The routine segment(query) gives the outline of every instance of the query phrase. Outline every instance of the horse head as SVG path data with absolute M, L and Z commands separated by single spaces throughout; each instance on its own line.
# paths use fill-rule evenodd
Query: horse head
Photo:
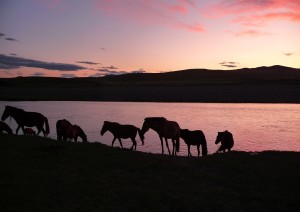
M 5 106 L 5 109 L 1 118 L 2 122 L 3 121 L 9 117 L 10 115 L 10 111 L 8 106 Z
M 218 132 L 217 138 L 216 139 L 215 144 L 217 144 L 223 140 L 223 136 L 224 132 Z
M 188 129 L 180 129 L 180 136 L 183 140 L 184 139 L 186 138 L 189 131 Z
M 109 122 L 108 121 L 104 121 L 104 123 L 100 132 L 100 134 L 102 137 L 107 130 L 108 130 L 108 126 Z
M 146 118 L 145 118 L 142 128 L 139 134 L 140 134 L 140 136 L 142 140 L 143 142 L 145 138 L 144 135 L 150 128 L 149 120 Z
M 87 140 L 87 136 L 81 128 L 81 137 L 84 143 L 85 142 L 89 142 Z
M 142 145 L 144 145 L 144 141 L 145 139 L 144 135 L 140 129 L 138 127 L 137 130 L 138 128 L 138 133 L 142 142 Z

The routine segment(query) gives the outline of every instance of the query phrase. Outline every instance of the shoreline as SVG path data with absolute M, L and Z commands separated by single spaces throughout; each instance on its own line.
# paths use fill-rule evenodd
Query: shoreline
M 1 85 L 0 94 L 0 101 L 77 101 L 122 102 L 157 102 L 190 103 L 279 103 L 300 104 L 300 85 L 293 84 L 291 85 L 223 85 L 188 87 L 184 86 L 180 87 L 148 87 L 126 86 L 122 87 L 118 86 L 106 87 L 65 87 L 59 86 L 55 87 L 35 86 L 7 87 Z
M 2 167 L 1 184 L 2 191 L 0 195 L 2 202 L 1 206 L 3 210 L 16 211 L 105 211 L 243 211 L 294 211 L 298 209 L 299 183 L 300 170 L 299 166 L 300 152 L 288 152 L 268 151 L 251 155 L 251 153 L 233 151 L 229 153 L 208 155 L 204 157 L 179 157 L 139 152 L 125 151 L 100 144 L 60 142 L 37 136 L 0 135 L 0 149 L 3 160 L 0 161 Z

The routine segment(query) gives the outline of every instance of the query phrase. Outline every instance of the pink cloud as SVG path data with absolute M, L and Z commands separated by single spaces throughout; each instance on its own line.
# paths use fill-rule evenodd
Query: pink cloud
M 239 17 L 233 20 L 235 22 L 243 24 L 241 25 L 256 26 L 262 26 L 271 21 L 285 21 L 296 22 L 300 22 L 300 13 L 296 14 L 297 13 L 285 12 L 270 12 L 272 13 L 267 13 L 260 15 L 247 16 L 243 17 Z
M 267 24 L 271 21 L 279 21 L 300 22 L 300 0 L 223 0 L 216 4 L 212 5 L 207 9 L 209 14 L 213 17 L 233 16 L 233 23 L 238 23 L 242 25 L 251 26 L 263 26 Z
M 188 12 L 188 9 L 185 7 L 181 5 L 171 5 L 170 8 L 171 11 L 180 13 L 185 14 L 189 13 Z
M 229 32 L 234 34 L 234 35 L 239 37 L 242 36 L 249 36 L 253 37 L 262 36 L 267 36 L 272 34 L 267 32 L 256 30 L 244 30 L 242 31 L 235 32 L 229 31 Z
M 126 1 L 122 0 L 98 0 L 97 5 L 98 9 L 112 16 L 122 19 L 127 18 L 125 19 L 143 24 L 162 25 L 160 26 L 170 27 L 174 28 L 187 30 L 193 32 L 204 32 L 204 27 L 199 24 L 195 24 L 196 20 L 195 20 L 189 16 L 189 8 L 193 7 L 194 3 L 190 0 L 175 0 L 171 2 L 167 0 L 130 0 Z

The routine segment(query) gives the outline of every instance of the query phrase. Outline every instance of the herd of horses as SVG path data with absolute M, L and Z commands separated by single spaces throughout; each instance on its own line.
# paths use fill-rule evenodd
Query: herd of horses
M 141 129 L 133 125 L 124 125 L 114 122 L 104 121 L 100 134 L 103 135 L 107 131 L 111 132 L 113 136 L 112 147 L 117 139 L 120 144 L 121 148 L 123 148 L 122 141 L 121 139 L 131 139 L 132 143 L 131 149 L 136 151 L 137 144 L 136 137 L 138 133 L 143 146 L 144 144 L 146 132 L 150 129 L 154 130 L 158 135 L 161 142 L 162 154 L 164 154 L 164 141 L 170 156 L 171 152 L 168 143 L 168 139 L 171 139 L 172 143 L 172 156 L 175 155 L 179 152 L 180 144 L 180 138 L 182 138 L 188 147 L 188 156 L 192 156 L 190 150 L 190 146 L 197 146 L 198 158 L 200 155 L 200 147 L 201 145 L 202 155 L 207 155 L 207 142 L 204 133 L 200 130 L 191 131 L 187 129 L 181 129 L 177 122 L 168 120 L 163 117 L 149 117 L 144 119 L 144 122 Z M 45 138 L 50 132 L 48 120 L 44 115 L 36 112 L 28 112 L 18 108 L 10 106 L 5 106 L 5 109 L 1 118 L 0 125 L 0 133 L 5 132 L 9 134 L 13 134 L 12 130 L 4 121 L 9 117 L 13 118 L 17 124 L 16 134 L 18 134 L 19 129 L 21 128 L 24 135 L 38 135 L 42 132 Z M 77 125 L 73 125 L 67 119 L 57 120 L 56 124 L 57 140 L 62 140 L 73 139 L 76 143 L 79 136 L 83 142 L 87 142 L 87 137 L 83 130 Z M 226 131 L 218 133 L 215 144 L 222 143 L 217 151 L 225 152 L 231 150 L 234 144 L 232 133 L 226 130 Z M 37 133 L 30 127 L 37 127 Z

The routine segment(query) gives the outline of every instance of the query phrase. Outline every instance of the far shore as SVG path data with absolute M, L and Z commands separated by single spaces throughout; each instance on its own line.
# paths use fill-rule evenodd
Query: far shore
M 190 86 L 103 86 L 95 86 L 91 87 L 87 86 L 80 87 L 70 86 L 64 87 L 60 85 L 57 87 L 54 85 L 50 87 L 45 85 L 31 86 L 1 86 L 0 93 L 0 101 L 107 101 L 150 102 L 191 102 L 214 103 L 293 103 L 300 104 L 300 85 L 296 84 L 250 84 L 246 85 L 240 84 L 236 85 L 212 85 Z

